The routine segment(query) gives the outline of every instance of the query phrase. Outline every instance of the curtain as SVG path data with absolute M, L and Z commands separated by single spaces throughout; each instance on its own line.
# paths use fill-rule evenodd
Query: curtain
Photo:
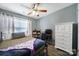
M 3 38 L 2 36 L 3 40 L 9 39 L 13 38 L 11 37 L 12 35 L 12 33 L 17 32 L 25 32 L 25 33 L 26 36 L 31 35 L 32 35 L 32 21 L 28 19 L 16 17 L 13 15 L 8 14 L 5 12 L 1 12 L 0 15 L 0 32 L 2 32 L 2 34 Z
M 6 13 L 1 12 L 3 13 L 0 13 L 0 26 L 1 24 L 0 29 L 2 33 L 3 39 L 3 40 L 7 39 L 11 39 L 12 28 L 12 24 L 13 16 L 10 15 Z
M 27 36 L 32 36 L 32 21 L 31 20 L 27 20 L 27 30 L 25 34 Z

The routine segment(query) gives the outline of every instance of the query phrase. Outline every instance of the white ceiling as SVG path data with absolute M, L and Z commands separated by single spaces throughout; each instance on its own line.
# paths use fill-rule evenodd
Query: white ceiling
M 38 19 L 52 13 L 57 11 L 68 6 L 72 5 L 72 3 L 40 3 L 39 8 L 43 9 L 47 9 L 47 12 L 45 13 L 39 13 L 39 17 L 37 16 L 33 16 L 32 14 L 28 16 L 34 18 L 34 19 Z M 17 13 L 27 16 L 29 15 L 27 15 L 31 10 L 28 9 L 22 6 L 22 5 L 30 7 L 32 6 L 32 3 L 0 3 L 0 8 L 4 9 Z

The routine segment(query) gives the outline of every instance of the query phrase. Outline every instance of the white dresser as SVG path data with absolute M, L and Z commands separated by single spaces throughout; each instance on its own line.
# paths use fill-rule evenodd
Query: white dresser
M 73 50 L 74 52 L 77 48 L 77 32 L 76 34 L 77 30 L 77 24 L 76 24 L 72 22 L 67 22 L 69 23 L 63 23 L 55 25 L 55 47 L 65 51 L 71 54 L 73 54 Z M 77 50 L 75 53 L 76 55 Z

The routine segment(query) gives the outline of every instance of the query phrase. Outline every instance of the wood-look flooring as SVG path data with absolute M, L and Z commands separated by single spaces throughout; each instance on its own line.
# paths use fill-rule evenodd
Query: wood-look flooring
M 48 56 L 70 56 L 68 53 L 61 50 L 57 49 L 52 45 L 48 45 L 48 50 L 47 48 L 48 52 Z

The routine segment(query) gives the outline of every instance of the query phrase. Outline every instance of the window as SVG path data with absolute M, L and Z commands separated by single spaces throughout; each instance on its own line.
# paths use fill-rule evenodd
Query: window
M 27 31 L 27 20 L 25 20 L 15 19 L 14 22 L 14 32 L 23 32 Z
M 31 28 L 31 21 L 26 19 L 16 18 L 14 20 L 14 32 L 25 32 L 26 35 L 31 34 L 32 29 Z

